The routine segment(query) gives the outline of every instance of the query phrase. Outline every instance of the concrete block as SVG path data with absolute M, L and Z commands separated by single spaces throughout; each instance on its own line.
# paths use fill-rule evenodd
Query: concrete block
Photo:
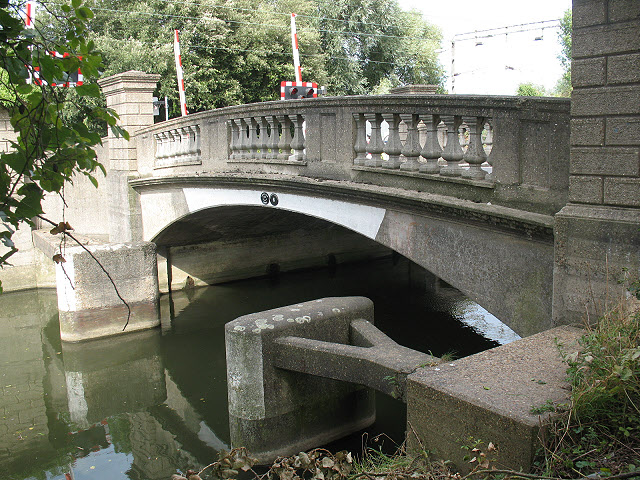
M 640 117 L 615 117 L 606 119 L 606 145 L 640 145 Z
M 577 59 L 572 62 L 572 83 L 573 87 L 582 87 L 604 85 L 606 81 L 606 57 L 597 57 L 599 58 Z
M 86 247 L 91 253 L 81 247 L 67 248 L 63 253 L 65 262 L 56 265 L 57 286 L 61 339 L 67 341 L 78 341 L 123 333 L 123 328 L 130 312 L 116 292 L 105 271 L 109 273 L 118 289 L 119 294 L 129 305 L 131 312 L 127 332 L 156 327 L 160 324 L 158 312 L 158 290 L 155 245 L 149 242 L 134 244 L 115 244 L 93 245 Z
M 640 12 L 640 3 L 636 0 L 609 0 L 608 5 L 609 22 L 616 22 L 628 20 L 635 20 L 636 24 L 639 24 Z M 598 2 L 601 3 L 605 2 Z
M 571 174 L 584 175 L 627 176 L 637 176 L 640 172 L 640 150 L 636 148 L 613 147 L 593 148 L 581 148 L 575 147 L 571 149 Z
M 640 216 L 637 208 L 610 207 L 589 205 L 567 205 L 556 215 L 555 232 L 555 258 L 553 294 L 553 316 L 554 324 L 582 323 L 587 315 L 593 320 L 616 304 L 621 297 L 625 297 L 628 293 L 623 285 L 617 283 L 624 275 L 624 268 L 636 273 L 640 267 Z
M 608 64 L 607 69 L 607 84 L 626 83 L 635 83 L 640 82 L 640 53 L 635 53 L 631 54 L 610 56 L 607 60 Z M 637 27 L 640 28 L 640 23 Z
M 640 114 L 640 85 L 636 86 L 629 86 L 594 88 L 583 88 L 574 90 L 572 96 L 572 103 L 571 108 L 572 116 L 598 116 L 611 115 Z
M 581 176 L 570 176 L 569 195 L 569 202 L 598 204 L 602 203 L 603 197 L 603 181 L 601 177 Z
M 640 207 L 640 178 L 631 179 L 629 178 L 605 178 L 604 183 L 604 204 L 634 207 Z
M 274 360 L 278 350 L 275 340 L 291 335 L 335 343 L 350 344 L 350 324 L 352 320 L 363 319 L 373 322 L 373 303 L 364 297 L 324 298 L 322 299 L 243 316 L 225 325 L 225 335 L 231 440 L 233 446 L 245 446 L 263 462 L 269 462 L 279 455 L 287 455 L 331 441 L 363 428 L 375 420 L 375 411 L 372 390 L 364 387 L 325 378 L 288 371 L 275 367 Z
M 582 28 L 578 28 L 573 31 L 572 53 L 574 59 L 630 52 L 640 50 L 640 30 L 635 22 L 625 22 L 599 26 Z
M 589 118 L 587 119 L 571 119 L 571 133 L 570 142 L 572 146 L 600 146 L 604 145 L 605 139 L 605 118 Z
M 573 28 L 578 28 L 606 23 L 606 4 L 600 0 L 574 0 L 572 10 L 572 22 Z
M 549 419 L 549 414 L 540 415 L 531 413 L 531 408 L 542 405 L 549 401 L 555 404 L 566 403 L 569 394 L 565 372 L 566 368 L 556 343 L 560 343 L 568 354 L 577 348 L 576 341 L 583 334 L 582 330 L 570 327 L 560 327 L 446 364 L 420 370 L 409 377 L 407 415 L 409 450 L 425 448 L 440 458 L 451 460 L 462 473 L 466 474 L 472 466 L 462 458 L 468 452 L 460 448 L 478 439 L 486 445 L 491 441 L 498 449 L 495 467 L 527 471 L 531 468 L 541 426 Z

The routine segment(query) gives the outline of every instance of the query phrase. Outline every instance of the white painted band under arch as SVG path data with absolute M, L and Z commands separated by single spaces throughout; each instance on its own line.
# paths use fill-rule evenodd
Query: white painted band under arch
M 271 208 L 282 209 L 324 219 L 330 222 L 344 226 L 371 239 L 375 240 L 387 210 L 381 208 L 337 200 L 287 193 L 281 193 L 277 191 L 228 189 L 224 188 L 184 188 L 183 191 L 190 213 L 200 210 L 217 206 L 238 205 L 257 206 L 265 208 Z M 264 205 L 261 200 L 261 195 L 266 192 L 269 196 L 275 192 L 278 199 L 277 205 Z

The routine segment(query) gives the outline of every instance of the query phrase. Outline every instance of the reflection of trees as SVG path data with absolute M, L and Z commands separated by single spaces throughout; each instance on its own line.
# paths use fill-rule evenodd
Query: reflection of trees
M 55 302 L 55 292 L 22 292 L 1 295 L 0 308 L 3 318 L 3 327 L 0 333 L 0 350 L 2 354 L 2 374 L 0 383 L 0 470 L 24 478 L 28 477 L 43 478 L 43 465 L 48 470 L 61 472 L 69 459 L 69 450 L 57 448 L 51 444 L 51 396 L 44 393 L 49 391 L 50 381 L 48 369 L 51 360 L 46 361 L 42 358 L 55 356 L 54 349 L 42 333 L 45 326 L 52 323 L 51 319 L 57 317 L 57 306 Z M 38 457 L 38 463 L 34 465 L 33 458 Z

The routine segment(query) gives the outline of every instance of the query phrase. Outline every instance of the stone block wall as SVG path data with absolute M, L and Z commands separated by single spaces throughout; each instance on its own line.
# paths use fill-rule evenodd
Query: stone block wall
M 554 287 L 554 322 L 559 323 L 582 322 L 587 316 L 591 321 L 613 306 L 620 297 L 625 295 L 624 282 L 632 281 L 640 276 L 640 3 L 636 0 L 573 0 L 573 43 L 571 125 L 571 146 L 569 202 L 556 216 Z
M 640 208 L 640 3 L 633 0 L 574 0 L 573 31 L 573 82 L 571 140 L 571 168 L 570 201 L 576 203 Z

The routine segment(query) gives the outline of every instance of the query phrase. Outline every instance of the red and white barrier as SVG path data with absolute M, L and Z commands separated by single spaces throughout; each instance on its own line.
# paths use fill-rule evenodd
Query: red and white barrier
M 26 29 L 34 29 L 35 7 L 36 7 L 35 2 L 27 2 L 25 6 L 25 16 L 24 20 Z
M 51 86 L 66 87 L 74 87 L 83 85 L 83 75 L 80 68 L 78 68 L 77 72 L 69 72 L 68 77 L 64 80 L 52 82 Z M 39 76 L 40 67 L 35 66 L 33 70 L 33 83 L 36 85 L 42 85 L 46 82 Z M 53 51 L 48 52 L 52 57 L 61 58 L 66 58 L 71 55 L 68 53 L 60 54 L 59 52 Z M 82 56 L 78 58 L 82 61 Z
M 180 52 L 179 39 L 179 31 L 175 29 L 174 42 L 174 51 L 176 67 L 180 103 L 182 116 L 187 116 L 188 112 L 187 111 L 186 101 L 185 88 L 182 65 Z
M 301 77 L 301 68 L 299 56 L 299 50 L 297 34 L 295 19 L 296 15 L 295 13 L 291 13 L 291 31 L 292 45 L 294 65 L 295 74 L 295 78 L 296 82 L 302 82 Z

